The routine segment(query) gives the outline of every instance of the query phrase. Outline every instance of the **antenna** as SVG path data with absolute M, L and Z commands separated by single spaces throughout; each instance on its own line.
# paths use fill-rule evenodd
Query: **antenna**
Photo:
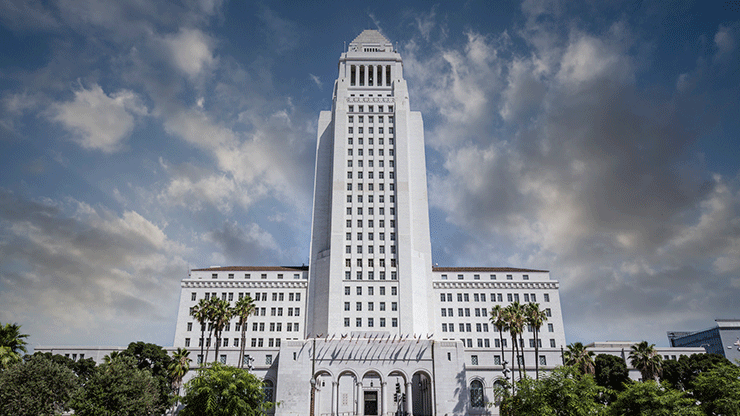
M 344 44 L 343 48 L 343 52 L 347 52 L 347 49 L 346 40 L 342 43 Z

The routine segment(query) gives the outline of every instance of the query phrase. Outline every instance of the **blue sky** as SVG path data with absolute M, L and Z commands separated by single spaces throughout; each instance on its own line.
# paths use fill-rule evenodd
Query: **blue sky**
M 377 29 L 399 46 L 413 108 L 422 111 L 425 121 L 433 261 L 444 266 L 504 266 L 545 268 L 560 282 L 567 341 L 642 340 L 667 345 L 665 331 L 710 327 L 714 318 L 736 317 L 740 287 L 740 104 L 740 1 L 695 2 L 538 0 L 489 2 L 299 2 L 86 0 L 0 1 L 0 251 L 0 322 L 20 322 L 33 344 L 125 345 L 135 340 L 172 344 L 180 282 L 190 268 L 217 265 L 296 265 L 307 263 L 317 113 L 329 109 L 339 54 L 363 29 Z

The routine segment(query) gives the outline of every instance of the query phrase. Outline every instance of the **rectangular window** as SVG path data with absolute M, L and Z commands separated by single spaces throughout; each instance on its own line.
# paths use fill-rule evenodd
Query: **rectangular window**
M 196 292 L 192 292 L 191 295 L 191 301 L 195 301 L 197 297 L 197 296 Z
M 556 343 L 555 339 L 550 339 L 550 346 L 551 348 L 555 348 L 556 347 Z
M 551 309 L 550 308 L 546 308 L 545 311 L 546 316 L 548 317 L 552 317 Z
M 373 327 L 374 325 L 374 320 L 371 316 L 370 318 L 368 318 L 367 326 L 369 327 Z
M 554 332 L 554 327 L 552 323 L 549 323 L 548 326 L 548 332 Z
M 471 365 L 478 365 L 478 356 L 476 355 L 471 355 Z
M 267 365 L 271 365 L 273 360 L 273 359 L 272 355 L 268 354 L 267 356 L 266 354 L 265 364 Z
M 442 332 L 447 332 L 447 325 L 446 323 L 442 323 Z
M 381 311 L 385 311 L 386 309 L 386 303 L 384 302 L 380 302 L 379 305 L 379 310 Z
M 192 331 L 192 322 L 188 322 L 187 325 L 187 331 Z
M 391 305 L 391 310 L 396 312 L 398 307 L 397 302 L 392 302 Z
M 544 300 L 545 302 L 549 302 L 550 301 L 549 294 L 545 293 L 547 294 L 542 295 L 544 296 Z
M 185 338 L 185 347 L 189 347 L 190 345 L 190 338 Z
M 356 318 L 356 327 L 361 327 L 362 325 L 362 318 Z
M 398 327 L 398 319 L 396 318 L 392 318 L 392 327 Z

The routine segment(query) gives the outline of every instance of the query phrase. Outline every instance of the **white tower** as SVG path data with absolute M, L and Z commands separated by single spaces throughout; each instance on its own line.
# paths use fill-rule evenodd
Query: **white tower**
M 322 111 L 319 115 L 310 257 L 307 335 L 385 332 L 392 334 L 425 334 L 433 332 L 431 289 L 432 271 L 422 114 L 410 110 L 407 85 L 403 77 L 402 59 L 389 41 L 376 30 L 364 30 L 350 45 L 339 61 L 339 74 L 334 86 L 332 111 Z

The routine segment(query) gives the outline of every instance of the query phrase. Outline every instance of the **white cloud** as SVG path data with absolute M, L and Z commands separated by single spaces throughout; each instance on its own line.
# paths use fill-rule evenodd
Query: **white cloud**
M 182 28 L 177 34 L 169 35 L 164 38 L 164 43 L 168 49 L 172 59 L 173 66 L 178 69 L 191 78 L 197 77 L 204 71 L 213 66 L 215 59 L 212 51 L 214 43 L 213 39 L 200 30 L 192 28 Z
M 100 150 L 106 153 L 111 153 L 120 149 L 123 141 L 131 134 L 135 125 L 135 116 L 145 115 L 148 111 L 137 94 L 129 90 L 121 90 L 109 96 L 103 90 L 99 85 L 94 84 L 88 89 L 82 88 L 74 92 L 74 100 L 66 102 L 53 104 L 51 108 L 51 119 L 61 123 L 73 133 L 73 140 L 86 149 Z
M 317 76 L 313 74 L 309 74 L 310 79 L 316 84 L 319 89 L 323 88 L 322 87 L 322 83 L 318 76 Z
M 0 263 L 0 301 L 4 306 L 0 312 L 0 321 L 19 321 L 30 334 L 46 334 L 43 328 L 51 323 L 56 329 L 53 338 L 44 338 L 43 343 L 124 344 L 130 341 L 131 333 L 157 338 L 157 331 L 168 332 L 177 302 L 177 294 L 171 287 L 187 272 L 187 264 L 181 256 L 189 252 L 187 248 L 169 239 L 162 228 L 132 210 L 121 215 L 71 199 L 64 201 L 51 200 L 37 201 L 27 200 L 1 189 L 0 194 L 0 257 L 13 260 Z M 111 334 L 111 339 L 98 340 L 100 333 Z

